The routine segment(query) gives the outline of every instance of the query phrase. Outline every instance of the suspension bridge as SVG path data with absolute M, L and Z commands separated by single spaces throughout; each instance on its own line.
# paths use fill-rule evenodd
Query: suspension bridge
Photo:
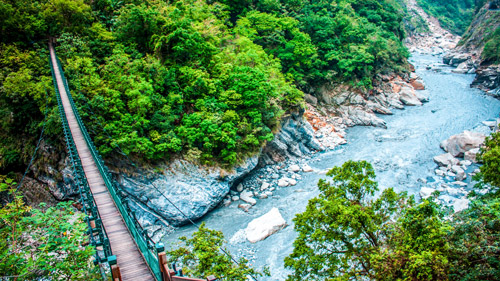
M 123 281 L 134 280 L 147 281 L 151 280 L 162 281 L 202 281 L 204 280 L 177 276 L 176 271 L 169 269 L 163 245 L 153 241 L 139 223 L 134 212 L 130 209 L 127 196 L 119 190 L 93 143 L 79 115 L 64 75 L 63 69 L 54 49 L 55 39 L 49 39 L 50 63 L 64 134 L 75 181 L 79 188 L 82 211 L 87 215 L 86 220 L 90 242 L 96 249 L 95 264 L 108 263 L 111 269 L 113 281 Z M 213 276 L 208 276 L 205 280 L 213 281 L 217 279 Z

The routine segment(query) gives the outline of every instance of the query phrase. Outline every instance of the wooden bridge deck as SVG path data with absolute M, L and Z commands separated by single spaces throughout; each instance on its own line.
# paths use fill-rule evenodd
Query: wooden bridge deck
M 93 159 L 89 148 L 83 136 L 71 107 L 63 82 L 60 71 L 57 66 L 54 48 L 50 43 L 50 57 L 54 66 L 54 70 L 58 89 L 61 96 L 63 106 L 76 147 L 83 166 L 86 177 L 100 214 L 104 228 L 106 229 L 113 253 L 117 258 L 117 263 L 120 269 L 122 280 L 138 280 L 145 281 L 154 280 L 153 276 L 151 272 L 131 235 L 128 230 L 123 219 L 116 206 Z

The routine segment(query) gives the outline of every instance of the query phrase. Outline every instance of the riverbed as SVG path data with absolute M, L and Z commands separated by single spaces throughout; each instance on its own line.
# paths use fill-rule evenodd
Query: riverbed
M 397 191 L 406 191 L 410 194 L 417 194 L 425 182 L 435 180 L 434 170 L 437 166 L 433 161 L 434 156 L 444 153 L 438 145 L 441 141 L 461 132 L 475 128 L 483 121 L 498 118 L 500 110 L 500 101 L 484 94 L 482 91 L 468 87 L 475 75 L 454 74 L 447 66 L 438 67 L 438 72 L 434 69 L 426 69 L 428 65 L 437 64 L 442 60 L 437 57 L 414 54 L 410 61 L 415 65 L 417 74 L 423 78 L 430 101 L 419 107 L 407 107 L 403 110 L 394 110 L 394 115 L 381 117 L 387 122 L 387 129 L 368 127 L 356 127 L 348 129 L 347 138 L 348 143 L 328 152 L 319 153 L 306 161 L 316 172 L 301 173 L 302 178 L 295 186 L 282 188 L 275 191 L 272 197 L 261 200 L 247 213 L 238 208 L 234 202 L 228 207 L 219 207 L 208 214 L 201 220 L 210 228 L 222 231 L 228 241 L 227 248 L 237 258 L 243 256 L 250 260 L 253 266 L 260 269 L 264 266 L 268 266 L 273 276 L 257 278 L 261 280 L 284 280 L 288 273 L 283 264 L 284 258 L 292 252 L 292 244 L 296 236 L 293 227 L 293 218 L 296 214 L 305 210 L 308 200 L 318 194 L 316 184 L 328 168 L 341 165 L 348 160 L 366 160 L 372 163 L 376 171 L 380 189 L 392 187 Z M 262 241 L 252 244 L 243 237 L 240 230 L 245 228 L 250 221 L 270 211 L 272 207 L 277 207 L 288 224 L 286 228 Z M 188 225 L 177 229 L 164 240 L 167 248 L 172 247 L 180 236 L 188 236 L 197 228 Z

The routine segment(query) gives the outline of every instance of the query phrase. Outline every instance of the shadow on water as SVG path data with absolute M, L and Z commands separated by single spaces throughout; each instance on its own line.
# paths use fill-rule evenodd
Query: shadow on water
M 411 194 L 417 193 L 422 185 L 417 179 L 435 176 L 433 171 L 436 167 L 432 159 L 436 155 L 443 153 L 439 146 L 441 141 L 451 136 L 473 128 L 482 121 L 497 118 L 500 111 L 500 101 L 484 94 L 480 91 L 469 87 L 474 75 L 453 74 L 446 66 L 439 72 L 427 70 L 425 66 L 441 62 L 439 58 L 422 55 L 414 55 L 411 60 L 416 67 L 416 71 L 425 81 L 430 101 L 420 107 L 407 107 L 403 110 L 396 110 L 392 116 L 382 116 L 387 124 L 387 129 L 368 127 L 356 127 L 348 130 L 348 144 L 331 151 L 318 154 L 309 161 L 309 165 L 317 171 L 324 171 L 332 167 L 341 165 L 348 160 L 366 160 L 372 163 L 376 170 L 380 188 L 393 187 L 398 191 L 406 190 Z M 269 265 L 272 275 L 268 278 L 259 278 L 259 280 L 285 280 L 287 272 L 283 265 L 283 259 L 291 253 L 293 240 L 296 236 L 292 220 L 295 214 L 304 211 L 308 200 L 318 194 L 316 183 L 323 176 L 319 173 L 304 173 L 296 186 L 279 189 L 271 198 L 261 200 L 247 213 L 237 208 L 237 203 L 218 208 L 203 218 L 208 227 L 223 231 L 227 240 L 229 249 L 236 257 L 245 256 L 257 269 Z M 268 212 L 273 207 L 277 207 L 289 225 L 281 231 L 256 244 L 249 243 L 238 231 L 245 228 L 250 221 Z M 167 246 L 175 242 L 179 236 L 189 235 L 196 229 L 190 225 L 179 229 L 165 240 Z

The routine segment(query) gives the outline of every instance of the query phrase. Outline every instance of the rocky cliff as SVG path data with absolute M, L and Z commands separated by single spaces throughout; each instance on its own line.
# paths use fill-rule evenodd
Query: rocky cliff
M 453 71 L 457 73 L 477 73 L 476 77 L 471 86 L 481 89 L 495 96 L 500 97 L 500 65 L 498 59 L 498 46 L 500 43 L 500 12 L 497 10 L 489 10 L 489 3 L 486 3 L 476 14 L 472 22 L 455 49 L 443 57 L 443 63 L 457 67 Z M 496 49 L 491 51 L 488 49 Z

